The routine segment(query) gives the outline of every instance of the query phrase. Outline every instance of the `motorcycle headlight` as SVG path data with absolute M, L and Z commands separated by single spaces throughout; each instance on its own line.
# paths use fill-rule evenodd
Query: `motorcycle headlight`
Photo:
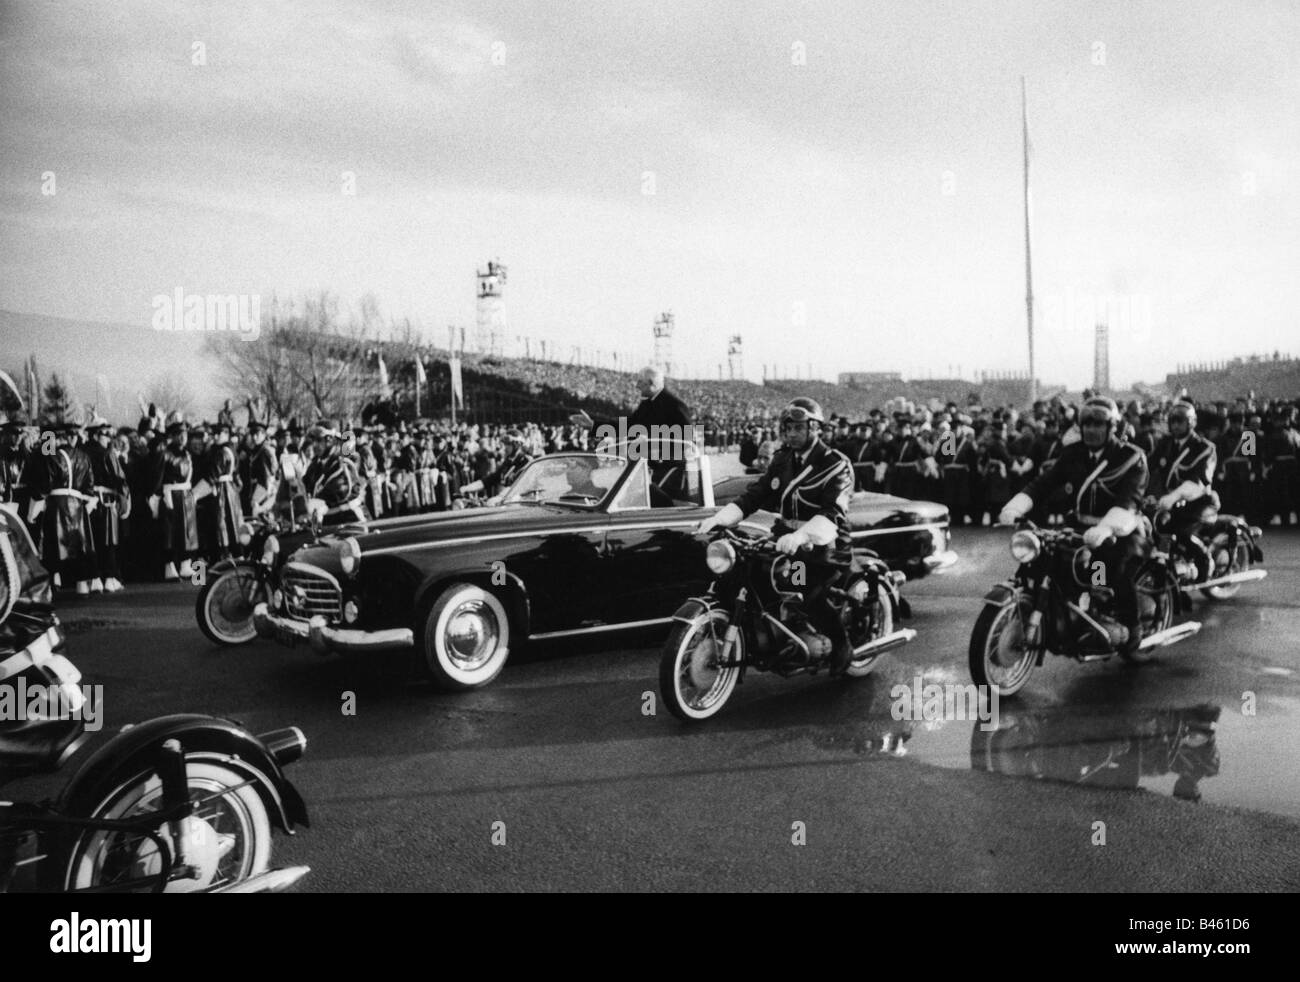
M 263 564 L 268 565 L 272 565 L 280 550 L 280 545 L 278 539 L 275 535 L 269 535 L 264 544 L 262 559 Z
M 736 554 L 732 545 L 724 540 L 718 540 L 709 544 L 706 551 L 706 563 L 711 571 L 717 575 L 724 574 L 734 566 L 736 561 Z
M 361 557 L 361 547 L 355 538 L 345 538 L 339 543 L 338 554 L 341 567 L 344 573 L 350 576 L 355 574 L 358 570 Z
M 284 599 L 282 590 L 278 589 L 273 590 L 271 597 L 271 606 L 273 610 L 279 611 L 283 609 Z
M 1202 511 L 1199 517 L 1199 521 L 1204 524 L 1211 524 L 1217 521 L 1219 513 L 1217 509 L 1213 506 L 1207 506 Z
M 237 539 L 240 545 L 246 547 L 251 543 L 254 531 L 253 526 L 249 523 L 245 522 L 240 524 L 237 533 Z
M 1027 530 L 1016 531 L 1010 540 L 1010 553 L 1016 561 L 1023 564 L 1033 561 L 1041 551 L 1041 542 L 1035 534 Z

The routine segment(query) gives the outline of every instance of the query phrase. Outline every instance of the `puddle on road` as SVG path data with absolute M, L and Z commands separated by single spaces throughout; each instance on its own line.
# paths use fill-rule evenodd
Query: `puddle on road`
M 1024 778 L 1085 786 L 1136 790 L 1274 813 L 1300 819 L 1300 736 L 1295 722 L 1300 715 L 1300 700 L 1272 696 L 1268 711 L 1246 716 L 1240 704 L 1220 705 L 1210 703 L 1173 708 L 1114 711 L 1059 706 L 1044 710 L 1002 709 L 997 725 L 970 720 L 901 723 L 889 751 L 931 765 L 954 769 L 974 769 Z M 868 745 L 861 752 L 880 752 Z

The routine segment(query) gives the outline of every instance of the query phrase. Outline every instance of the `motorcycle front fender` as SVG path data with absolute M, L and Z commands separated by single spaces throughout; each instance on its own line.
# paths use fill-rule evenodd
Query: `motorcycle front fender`
M 224 765 L 246 777 L 266 806 L 273 824 L 290 835 L 295 825 L 310 826 L 305 804 L 271 753 L 252 733 L 235 721 L 196 714 L 176 714 L 147 721 L 116 734 L 82 762 L 58 798 L 56 809 L 64 815 L 86 816 L 112 788 L 134 775 L 158 765 L 164 741 L 179 740 L 186 757 L 219 757 Z
M 1011 581 L 1007 581 L 995 585 L 986 593 L 983 599 L 983 604 L 1001 607 L 1013 603 L 1021 596 L 1023 591 Z
M 673 616 L 674 621 L 691 624 L 719 606 L 713 598 L 707 597 L 695 597 L 687 600 L 676 611 Z

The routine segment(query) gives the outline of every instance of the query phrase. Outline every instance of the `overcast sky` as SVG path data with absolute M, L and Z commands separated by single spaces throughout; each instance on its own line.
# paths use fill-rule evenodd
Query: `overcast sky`
M 1091 381 L 1091 296 L 1112 295 L 1112 378 L 1158 380 L 1175 362 L 1281 349 L 1300 353 L 1300 6 L 1284 2 L 709 3 L 95 2 L 2 4 L 0 16 L 0 308 L 148 327 L 156 293 L 295 293 L 330 288 L 349 301 L 373 291 L 386 313 L 414 318 L 439 342 L 449 322 L 474 327 L 474 267 L 493 256 L 507 264 L 510 331 L 570 346 L 648 354 L 654 313 L 675 311 L 677 360 L 715 373 L 730 333 L 744 336 L 747 374 L 759 378 L 762 363 L 938 375 L 1026 367 L 1019 76 L 1028 77 L 1040 378 L 1078 386 Z M 55 172 L 55 195 L 41 193 L 45 172 Z M 344 194 L 344 172 L 355 173 L 355 195 Z

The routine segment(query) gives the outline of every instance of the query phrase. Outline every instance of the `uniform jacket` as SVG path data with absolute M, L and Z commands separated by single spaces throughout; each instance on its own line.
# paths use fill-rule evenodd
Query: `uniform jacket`
M 1190 481 L 1202 484 L 1208 492 L 1212 483 L 1217 464 L 1217 451 L 1213 443 L 1193 431 L 1181 445 L 1170 435 L 1163 436 L 1157 443 L 1149 457 L 1150 477 L 1150 494 L 1161 495 L 1173 491 L 1185 482 Z
M 802 456 L 783 446 L 774 455 L 764 475 L 753 482 L 735 502 L 746 516 L 762 508 L 775 513 L 788 524 L 799 525 L 821 514 L 834 523 L 838 529 L 837 546 L 845 550 L 850 544 L 847 509 L 854 486 L 854 474 L 851 463 L 845 455 L 816 439 Z
M 1023 492 L 1037 503 L 1047 501 L 1056 490 L 1065 491 L 1070 511 L 1084 524 L 1094 524 L 1112 508 L 1118 507 L 1133 511 L 1139 510 L 1147 488 L 1149 476 L 1145 454 L 1133 444 L 1123 443 L 1111 438 L 1101 447 L 1099 460 L 1094 461 L 1088 448 L 1082 441 L 1070 444 L 1063 449 L 1055 465 L 1030 483 Z

